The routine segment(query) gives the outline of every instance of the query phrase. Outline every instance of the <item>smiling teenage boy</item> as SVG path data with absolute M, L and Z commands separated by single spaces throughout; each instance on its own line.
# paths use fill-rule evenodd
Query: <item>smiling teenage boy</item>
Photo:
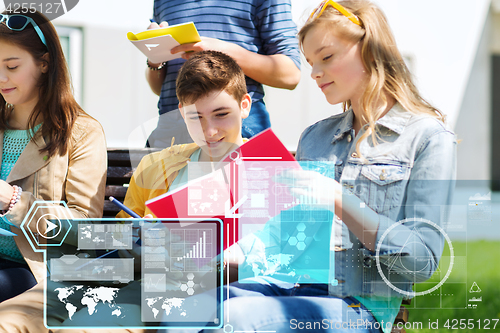
M 187 161 L 198 162 L 217 162 L 228 153 L 242 144 L 241 127 L 242 120 L 248 116 L 251 106 L 251 98 L 247 92 L 244 74 L 236 62 L 226 54 L 216 51 L 203 51 L 195 54 L 184 64 L 179 73 L 176 83 L 176 91 L 179 101 L 179 109 L 186 124 L 189 133 L 194 142 L 190 144 L 174 145 L 161 151 L 147 155 L 141 161 L 131 180 L 125 199 L 124 204 L 143 217 L 152 212 L 144 205 L 146 201 L 163 194 L 187 182 Z M 130 217 L 122 211 L 116 216 L 120 218 Z

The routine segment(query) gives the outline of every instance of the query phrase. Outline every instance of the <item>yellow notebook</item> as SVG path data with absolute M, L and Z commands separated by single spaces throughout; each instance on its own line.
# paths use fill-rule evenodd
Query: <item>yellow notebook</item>
M 174 47 L 181 44 L 192 43 L 201 41 L 201 38 L 193 22 L 189 22 L 181 24 L 170 26 L 163 28 L 146 30 L 135 34 L 130 31 L 127 35 L 128 39 L 153 63 L 159 63 L 181 57 L 182 51 L 171 55 L 170 50 Z

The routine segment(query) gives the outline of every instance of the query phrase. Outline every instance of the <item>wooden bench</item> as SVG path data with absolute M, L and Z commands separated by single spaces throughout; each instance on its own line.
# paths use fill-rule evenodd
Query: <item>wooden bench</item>
M 145 155 L 151 152 L 158 151 L 159 149 L 146 148 L 138 149 L 120 149 L 108 148 L 107 152 L 108 158 L 108 165 L 104 208 L 103 213 L 103 217 L 113 218 L 121 210 L 108 200 L 109 196 L 113 196 L 120 201 L 123 202 L 129 183 L 135 167 Z M 398 329 L 396 325 L 401 322 L 401 326 L 408 322 L 409 311 L 405 306 L 401 305 L 400 310 L 395 320 L 391 333 L 406 333 L 405 328 Z M 410 300 L 404 300 L 402 304 L 410 304 Z M 237 272 L 231 272 L 231 276 L 238 276 Z
M 107 179 L 106 183 L 104 209 L 103 210 L 103 217 L 114 218 L 120 210 L 119 208 L 108 200 L 109 196 L 113 196 L 123 203 L 129 182 L 134 170 L 142 158 L 144 156 L 152 152 L 160 150 L 161 149 L 148 148 L 128 149 L 108 148 L 107 152 L 108 160 Z
M 403 301 L 398 314 L 395 319 L 391 333 L 406 333 L 404 326 L 408 321 L 409 316 L 409 312 L 407 308 L 403 305 L 409 305 L 411 304 L 411 300 L 403 300 Z M 397 327 L 397 323 L 398 324 L 404 328 L 401 328 L 401 329 Z

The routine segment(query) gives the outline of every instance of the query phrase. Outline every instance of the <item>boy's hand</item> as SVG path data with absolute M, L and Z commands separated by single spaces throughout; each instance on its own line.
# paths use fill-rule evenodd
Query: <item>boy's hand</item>
M 141 241 L 140 243 L 141 236 L 141 230 L 140 226 L 134 223 L 132 226 L 132 241 L 133 246 L 132 249 L 124 250 L 119 250 L 118 253 L 121 258 L 134 258 L 134 272 L 140 272 L 141 268 Z M 145 219 L 153 219 L 153 217 L 150 213 L 144 216 Z
M 201 37 L 201 42 L 183 44 L 175 47 L 171 49 L 171 53 L 174 54 L 180 52 L 187 52 L 182 55 L 182 59 L 189 59 L 190 56 L 196 52 L 207 50 L 211 50 L 218 51 L 222 52 L 231 56 L 232 51 L 234 48 L 235 44 L 223 41 L 218 39 L 207 37 Z
M 132 249 L 126 250 L 120 250 L 119 249 L 118 254 L 120 258 L 126 258 L 128 259 L 133 258 L 134 260 L 134 272 L 140 272 L 141 270 L 141 246 L 139 245 L 135 242 L 133 242 L 133 246 Z

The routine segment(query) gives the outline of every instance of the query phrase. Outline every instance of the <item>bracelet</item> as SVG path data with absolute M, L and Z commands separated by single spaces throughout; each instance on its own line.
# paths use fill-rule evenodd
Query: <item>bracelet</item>
M 14 191 L 10 201 L 8 209 L 2 211 L 2 215 L 4 215 L 8 212 L 12 210 L 15 204 L 21 199 L 22 189 L 20 186 L 14 185 L 13 186 Z
M 158 71 L 162 69 L 163 69 L 163 67 L 168 63 L 166 62 L 161 63 L 158 67 L 154 67 L 150 65 L 149 60 L 150 59 L 146 59 L 146 63 L 148 68 L 153 71 Z

